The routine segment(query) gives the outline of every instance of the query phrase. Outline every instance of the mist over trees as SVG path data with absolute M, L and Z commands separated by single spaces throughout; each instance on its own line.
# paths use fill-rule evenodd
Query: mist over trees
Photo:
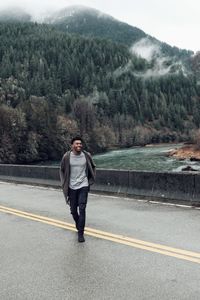
M 69 34 L 57 30 L 47 25 L 28 23 L 9 23 L 1 22 L 0 28 L 0 162 L 9 163 L 27 163 L 44 160 L 58 160 L 68 148 L 71 137 L 76 134 L 81 134 L 85 140 L 87 149 L 94 153 L 104 151 L 113 147 L 129 147 L 135 145 L 144 145 L 148 143 L 155 143 L 188 140 L 191 130 L 200 127 L 200 90 L 197 73 L 193 72 L 186 76 L 180 70 L 161 77 L 155 77 L 144 79 L 136 74 L 147 71 L 151 66 L 149 62 L 132 54 L 126 46 L 103 39 L 92 38 Z

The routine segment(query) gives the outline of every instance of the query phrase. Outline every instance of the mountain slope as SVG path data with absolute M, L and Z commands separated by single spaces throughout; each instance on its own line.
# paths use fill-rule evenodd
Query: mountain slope
M 103 39 L 107 39 L 124 45 L 130 47 L 134 44 L 142 39 L 147 38 L 156 46 L 160 48 L 161 52 L 166 56 L 173 57 L 180 59 L 186 59 L 194 53 L 191 51 L 180 49 L 176 47 L 172 47 L 168 44 L 164 43 L 149 35 L 140 29 L 115 19 L 109 15 L 101 12 L 95 9 L 83 6 L 70 6 L 54 13 L 40 21 L 46 23 L 60 30 L 68 33 L 77 34 L 93 38 L 95 37 Z M 31 15 L 19 8 L 14 7 L 0 12 L 0 22 L 6 21 L 7 22 L 30 22 L 33 18 Z
M 90 38 L 77 35 L 70 35 L 45 25 L 30 23 L 0 23 L 0 129 L 0 162 L 25 163 L 40 160 L 58 160 L 69 145 L 70 138 L 75 134 L 81 134 L 86 141 L 88 149 L 95 152 L 105 150 L 112 146 L 124 147 L 155 142 L 183 141 L 189 134 L 188 130 L 200 127 L 200 93 L 198 84 L 193 76 L 184 76 L 183 72 L 169 72 L 163 76 L 144 77 L 150 66 L 147 61 L 131 54 L 128 47 L 104 39 Z
M 177 48 L 161 42 L 155 38 L 150 36 L 140 29 L 115 19 L 109 15 L 103 13 L 95 9 L 90 8 L 82 6 L 72 6 L 61 10 L 53 14 L 44 20 L 44 23 L 48 23 L 65 32 L 78 34 L 91 37 L 96 37 L 104 39 L 109 39 L 117 43 L 120 43 L 130 47 L 135 43 L 144 38 L 148 38 L 156 45 L 160 47 L 163 54 L 170 56 L 175 56 L 179 58 L 186 58 L 190 56 L 193 52 Z
M 119 21 L 106 14 L 104 14 L 97 10 L 81 6 L 72 6 L 57 12 L 45 20 L 44 22 L 55 25 L 58 28 L 69 33 L 74 33 L 91 37 L 97 37 L 107 39 L 130 46 L 130 45 L 138 40 L 147 36 L 142 30 Z

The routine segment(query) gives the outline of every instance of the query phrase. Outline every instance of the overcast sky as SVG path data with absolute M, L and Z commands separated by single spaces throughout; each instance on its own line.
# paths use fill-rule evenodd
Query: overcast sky
M 200 40 L 199 36 L 200 30 L 200 0 L 169 0 L 165 1 L 157 0 L 78 0 L 80 1 L 72 0 L 7 0 L 5 1 L 1 1 L 0 6 L 0 10 L 1 10 L 9 6 L 19 6 L 27 10 L 36 16 L 71 5 L 84 5 L 98 9 L 120 20 L 128 23 L 141 29 L 160 40 L 168 43 L 173 46 L 189 49 L 195 52 L 200 50 Z

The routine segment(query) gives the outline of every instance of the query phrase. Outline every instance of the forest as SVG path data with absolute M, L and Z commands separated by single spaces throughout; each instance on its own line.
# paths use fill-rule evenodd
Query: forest
M 144 77 L 145 72 L 154 66 L 154 60 L 150 62 L 133 54 L 127 46 L 107 39 L 81 36 L 77 34 L 66 33 L 48 25 L 35 23 L 1 22 L 0 29 L 0 163 L 30 163 L 49 160 L 59 160 L 65 151 L 69 148 L 71 137 L 80 133 L 84 140 L 86 148 L 93 153 L 103 152 L 109 149 L 154 143 L 187 141 L 191 139 L 191 133 L 200 127 L 200 96 L 199 73 L 196 67 L 198 63 L 198 54 L 195 58 L 185 55 L 184 62 L 187 74 L 181 69 L 174 70 L 173 66 L 165 76 Z

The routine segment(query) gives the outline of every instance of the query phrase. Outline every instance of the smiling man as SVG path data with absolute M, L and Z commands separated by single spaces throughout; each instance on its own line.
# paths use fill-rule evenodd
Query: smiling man
M 78 242 L 85 242 L 84 231 L 86 215 L 86 208 L 89 189 L 90 185 L 94 183 L 95 177 L 95 165 L 90 154 L 82 149 L 83 147 L 83 142 L 81 137 L 74 137 L 71 142 L 71 150 L 65 153 L 63 157 L 61 162 L 60 173 L 61 182 L 63 190 L 64 195 L 66 200 L 66 203 L 70 205 L 70 209 L 78 231 Z

